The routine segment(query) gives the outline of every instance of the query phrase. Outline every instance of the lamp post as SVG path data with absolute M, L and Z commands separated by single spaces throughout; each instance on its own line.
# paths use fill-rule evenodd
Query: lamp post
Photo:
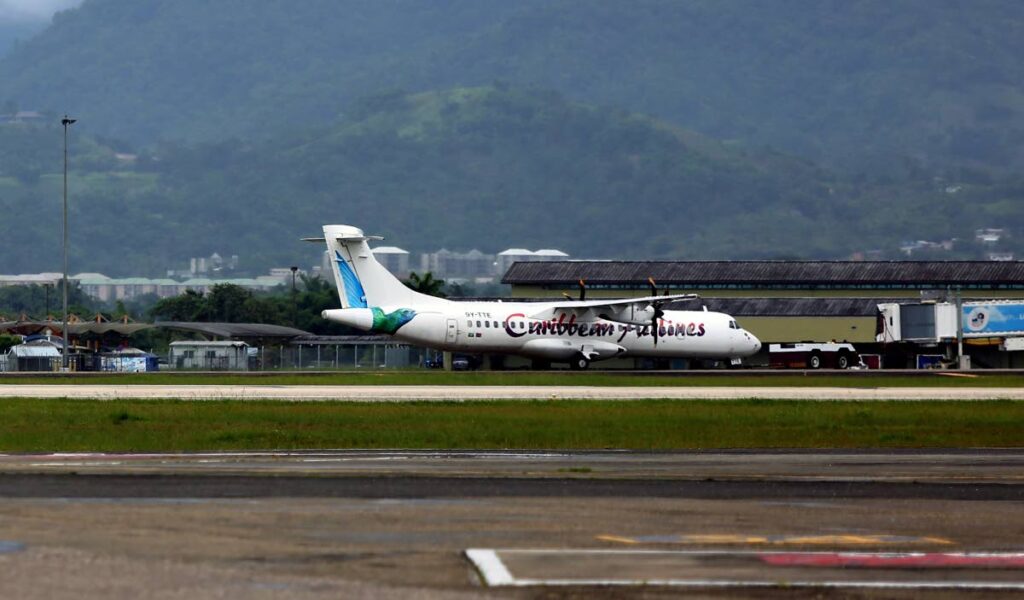
M 70 119 L 66 114 L 61 121 L 64 131 L 64 165 L 63 188 L 63 219 L 62 223 L 63 245 L 63 312 L 62 329 L 63 347 L 62 370 L 66 372 L 69 367 L 68 340 L 68 211 L 68 127 L 76 122 L 76 119 Z
M 291 266 L 290 268 L 292 275 L 292 324 L 294 328 L 296 326 L 297 318 L 297 310 L 296 287 L 296 275 L 298 268 L 297 266 Z

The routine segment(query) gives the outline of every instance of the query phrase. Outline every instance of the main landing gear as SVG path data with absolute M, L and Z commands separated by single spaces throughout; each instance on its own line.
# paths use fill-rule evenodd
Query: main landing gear
M 575 358 L 570 362 L 570 369 L 579 371 L 585 370 L 589 367 L 590 361 L 586 357 L 581 354 Z

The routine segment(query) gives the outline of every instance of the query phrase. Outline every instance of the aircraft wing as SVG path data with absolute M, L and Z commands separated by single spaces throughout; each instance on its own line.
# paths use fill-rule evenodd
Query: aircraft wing
M 533 317 L 542 319 L 544 314 L 550 312 L 574 314 L 580 316 L 588 314 L 595 314 L 614 321 L 633 323 L 641 322 L 646 323 L 656 314 L 660 317 L 662 305 L 676 301 L 699 299 L 698 294 L 679 294 L 675 295 L 663 295 L 621 299 L 606 299 L 577 301 L 569 300 L 544 303 L 545 309 Z
M 632 306 L 643 308 L 655 303 L 662 304 L 675 301 L 696 299 L 701 296 L 694 294 L 678 294 L 672 295 L 649 296 L 637 298 L 615 299 L 607 299 L 576 301 L 568 300 L 555 302 L 554 306 L 548 305 L 556 310 L 581 310 L 606 308 L 614 310 L 618 310 Z

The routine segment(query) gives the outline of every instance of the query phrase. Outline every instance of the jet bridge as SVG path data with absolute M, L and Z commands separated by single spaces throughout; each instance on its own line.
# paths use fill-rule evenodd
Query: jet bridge
M 1024 314 L 1024 300 L 989 300 L 983 301 L 946 302 L 887 303 L 879 304 L 878 323 L 876 330 L 876 341 L 883 344 L 905 343 L 921 348 L 944 349 L 947 356 L 955 356 L 955 346 L 962 344 L 965 355 L 976 356 L 982 364 L 995 367 L 1024 367 Z

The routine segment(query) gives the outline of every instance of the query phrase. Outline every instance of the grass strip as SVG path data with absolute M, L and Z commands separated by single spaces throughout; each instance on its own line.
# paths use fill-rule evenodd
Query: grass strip
M 381 448 L 430 449 L 622 449 L 651 450 L 749 448 L 873 448 L 1024 447 L 1024 402 L 1004 401 L 952 402 L 821 402 L 758 400 L 720 401 L 525 401 L 372 403 L 249 401 L 108 401 L 11 399 L 0 402 L 0 452 L 102 451 L 107 452 Z
M 985 374 L 969 377 L 952 377 L 932 372 L 909 375 L 894 375 L 864 372 L 836 374 L 818 372 L 798 373 L 758 374 L 740 372 L 717 375 L 679 373 L 675 375 L 650 374 L 641 372 L 456 372 L 458 373 L 417 370 L 368 372 L 232 374 L 170 373 L 64 375 L 40 377 L 0 376 L 0 384 L 108 384 L 129 385 L 138 384 L 161 385 L 477 385 L 525 386 L 562 385 L 597 386 L 690 386 L 697 387 L 720 386 L 741 387 L 745 386 L 774 387 L 788 386 L 873 388 L 880 387 L 1013 387 L 1024 385 L 1024 374 Z

